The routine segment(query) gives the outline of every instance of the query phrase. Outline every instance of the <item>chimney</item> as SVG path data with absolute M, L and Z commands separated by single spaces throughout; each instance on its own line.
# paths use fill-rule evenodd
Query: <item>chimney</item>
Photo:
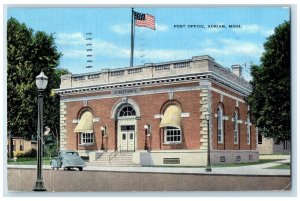
M 241 65 L 235 64 L 237 65 L 232 65 L 231 68 L 232 68 L 232 72 L 239 77 L 243 76 L 242 75 L 242 69 Z

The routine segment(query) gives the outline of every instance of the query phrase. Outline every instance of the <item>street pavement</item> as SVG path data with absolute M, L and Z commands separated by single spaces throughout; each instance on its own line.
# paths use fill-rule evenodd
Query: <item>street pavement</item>
M 276 162 L 235 167 L 220 167 L 212 166 L 212 172 L 206 172 L 204 167 L 126 167 L 98 166 L 88 163 L 82 172 L 75 169 L 70 171 L 56 170 L 51 170 L 50 165 L 43 165 L 43 176 L 47 192 L 122 192 L 167 191 L 261 191 L 265 191 L 276 190 L 281 192 L 290 190 L 291 184 L 291 173 L 289 169 L 266 169 L 268 168 L 289 162 L 289 159 L 285 159 Z M 7 188 L 8 192 L 20 192 L 31 191 L 36 178 L 36 165 L 7 165 Z
M 155 173 L 180 173 L 203 174 L 209 174 L 232 175 L 291 175 L 290 169 L 267 169 L 281 164 L 290 162 L 290 159 L 287 159 L 279 161 L 268 163 L 254 165 L 250 165 L 235 167 L 216 167 L 212 166 L 212 172 L 206 172 L 204 167 L 133 167 L 125 166 L 127 167 L 109 166 L 102 166 L 92 165 L 92 163 L 87 162 L 87 167 L 84 168 L 84 170 L 93 171 L 99 171 L 122 172 L 132 172 Z M 11 168 L 34 169 L 36 168 L 36 165 L 9 165 L 6 167 Z M 51 169 L 50 165 L 43 165 L 43 169 Z

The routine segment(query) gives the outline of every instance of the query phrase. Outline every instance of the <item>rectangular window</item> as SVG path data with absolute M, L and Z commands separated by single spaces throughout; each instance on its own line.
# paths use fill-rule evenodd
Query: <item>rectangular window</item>
M 164 131 L 164 139 L 165 143 L 169 144 L 176 143 L 181 143 L 181 130 L 177 128 L 173 127 L 166 127 Z
M 262 136 L 259 132 L 258 137 L 258 144 L 262 144 Z
M 13 151 L 16 151 L 16 141 L 14 139 L 13 144 Z
M 223 143 L 223 123 L 222 116 L 221 112 L 218 111 L 217 124 L 218 124 L 217 127 L 217 137 L 218 143 Z
M 234 130 L 234 143 L 237 144 L 238 144 L 238 134 L 237 130 Z
M 92 133 L 81 133 L 81 143 L 82 145 L 89 144 L 93 144 L 94 142 L 94 134 Z
M 20 142 L 20 151 L 24 151 L 24 141 L 22 139 Z
M 248 121 L 247 128 L 247 143 L 249 146 L 250 142 L 251 128 L 249 124 L 249 123 Z

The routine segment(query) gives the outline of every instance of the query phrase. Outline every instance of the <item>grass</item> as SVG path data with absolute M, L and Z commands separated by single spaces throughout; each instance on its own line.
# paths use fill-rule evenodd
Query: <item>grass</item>
M 278 165 L 267 168 L 265 169 L 290 169 L 290 163 L 285 163 Z
M 12 159 L 8 159 L 7 162 L 7 164 L 14 165 L 35 165 L 37 164 L 37 160 L 35 156 L 34 158 L 20 157 L 22 158 L 18 158 L 16 161 Z M 44 157 L 43 160 L 43 165 L 49 165 L 51 160 L 49 157 Z

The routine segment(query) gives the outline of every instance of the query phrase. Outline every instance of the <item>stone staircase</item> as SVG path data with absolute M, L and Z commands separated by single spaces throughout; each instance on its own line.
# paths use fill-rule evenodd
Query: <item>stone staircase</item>
M 134 163 L 133 164 L 132 157 L 133 152 L 124 152 L 118 153 L 115 155 L 114 156 L 114 152 L 104 152 L 100 157 L 100 158 L 95 161 L 91 161 L 87 163 L 87 165 L 104 166 L 134 166 L 136 167 L 141 165 Z

